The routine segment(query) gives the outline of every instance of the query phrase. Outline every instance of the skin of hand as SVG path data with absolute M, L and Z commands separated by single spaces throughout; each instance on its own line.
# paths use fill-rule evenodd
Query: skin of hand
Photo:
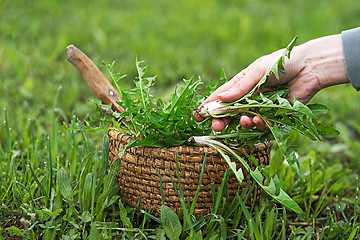
M 288 100 L 292 102 L 294 98 L 305 104 L 320 90 L 330 86 L 349 82 L 346 70 L 342 45 L 341 34 L 319 38 L 294 47 L 291 53 L 290 59 L 286 58 L 284 63 L 285 73 L 279 73 L 279 80 L 272 74 L 269 78 L 266 85 L 265 91 L 277 85 L 287 84 L 289 88 L 289 92 L 290 96 Z M 246 68 L 236 75 L 229 81 L 214 91 L 200 106 L 212 101 L 219 100 L 223 102 L 231 102 L 240 98 L 250 91 L 273 65 L 281 55 L 284 50 L 280 50 L 259 58 Z M 245 128 L 249 128 L 256 127 L 264 130 L 268 128 L 265 122 L 259 117 L 245 116 L 241 116 L 240 121 L 240 125 Z M 215 131 L 221 131 L 225 126 L 231 122 L 231 119 L 224 118 L 220 119 L 213 119 L 211 128 Z M 203 121 L 204 119 L 195 112 L 194 117 L 196 121 Z

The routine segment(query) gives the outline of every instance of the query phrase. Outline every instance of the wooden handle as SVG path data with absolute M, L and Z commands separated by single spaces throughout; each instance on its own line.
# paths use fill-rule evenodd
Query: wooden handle
M 75 66 L 82 76 L 86 83 L 97 98 L 101 99 L 104 104 L 111 105 L 113 110 L 121 113 L 125 110 L 120 106 L 116 103 L 121 101 L 120 97 L 118 93 L 102 73 L 90 59 L 80 50 L 74 46 L 71 45 L 66 48 L 66 52 L 67 60 Z

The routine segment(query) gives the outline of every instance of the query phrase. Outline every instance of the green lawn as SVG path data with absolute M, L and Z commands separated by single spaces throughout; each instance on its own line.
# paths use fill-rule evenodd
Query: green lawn
M 168 98 L 176 83 L 181 82 L 183 78 L 200 77 L 206 82 L 219 78 L 222 68 L 230 78 L 257 58 L 285 46 L 295 35 L 299 35 L 298 44 L 326 35 L 337 34 L 344 30 L 358 26 L 360 6 L 356 0 L 326 1 L 301 0 L 278 1 L 251 0 L 167 1 L 130 0 L 89 2 L 85 1 L 4 1 L 0 2 L 0 121 L 0 238 L 31 239 L 98 239 L 102 238 L 129 239 L 133 238 L 160 239 L 165 236 L 166 224 L 160 219 L 152 219 L 147 215 L 123 205 L 116 192 L 107 158 L 107 144 L 104 139 L 105 131 L 84 131 L 72 129 L 70 122 L 85 121 L 98 115 L 91 93 L 74 67 L 66 61 L 65 48 L 72 43 L 81 49 L 106 73 L 102 62 L 116 61 L 115 71 L 128 75 L 121 83 L 122 87 L 130 87 L 136 73 L 135 62 L 136 56 L 149 65 L 148 76 L 157 75 L 155 94 Z M 261 205 L 248 212 L 241 208 L 235 214 L 225 218 L 220 213 L 190 222 L 181 219 L 181 239 L 224 239 L 228 238 L 261 239 L 352 239 L 360 236 L 359 203 L 360 108 L 360 95 L 350 86 L 335 86 L 321 92 L 312 100 L 330 106 L 330 113 L 321 120 L 333 125 L 342 133 L 337 138 L 320 142 L 312 142 L 294 133 L 290 141 L 297 146 L 301 164 L 306 177 L 306 183 L 301 183 L 279 157 L 275 146 L 272 153 L 271 171 L 278 174 L 287 193 L 300 204 L 305 213 L 299 216 L 274 203 L 264 194 Z

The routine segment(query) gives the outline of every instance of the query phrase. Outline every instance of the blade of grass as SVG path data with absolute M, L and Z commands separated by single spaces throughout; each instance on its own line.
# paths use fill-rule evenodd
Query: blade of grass
M 8 160 L 8 166 L 10 166 L 10 162 L 9 161 L 12 159 L 9 157 L 12 151 L 12 140 L 11 127 L 9 125 L 7 111 L 8 110 L 4 109 L 5 117 L 5 122 L 4 120 L 5 125 L 6 137 L 6 151 Z
M 158 218 L 147 212 L 148 211 L 141 210 L 141 213 L 145 215 L 149 218 L 155 222 L 159 224 L 161 224 L 161 220 Z
M 0 202 L 3 202 L 5 198 L 9 192 L 12 186 L 14 181 L 14 177 L 13 172 L 12 174 L 9 181 L 8 187 L 0 200 Z
M 244 203 L 241 199 L 239 199 L 241 208 L 243 213 L 246 218 L 248 222 L 250 235 L 251 235 L 253 239 L 262 239 L 262 235 L 261 235 L 259 230 L 257 226 L 256 225 L 256 221 L 255 221 L 246 207 Z
M 127 215 L 127 212 L 121 200 L 119 198 L 118 205 L 119 203 L 120 212 L 119 210 L 120 218 L 124 226 L 129 229 L 133 229 L 133 225 Z
M 287 209 L 283 208 L 283 216 L 281 221 L 282 225 L 279 236 L 276 238 L 279 239 L 286 240 L 286 227 L 285 223 L 287 220 L 286 214 L 286 210 Z
M 218 212 L 220 204 L 221 204 L 224 191 L 224 187 L 226 183 L 227 184 L 231 169 L 226 169 L 224 175 L 219 189 L 217 190 L 216 197 L 214 197 L 213 205 L 212 210 L 212 217 L 210 218 L 209 229 L 209 235 L 211 235 L 213 234 L 215 230 L 215 225 L 214 227 L 215 222 L 214 219 L 218 217 Z
M 59 95 L 62 88 L 62 86 L 59 86 L 55 94 L 53 105 L 51 112 L 51 120 L 52 124 L 51 135 L 50 137 L 52 141 L 51 143 L 52 149 L 51 147 L 52 154 L 53 156 L 57 156 L 58 151 L 57 138 L 57 131 L 58 121 L 56 117 L 56 108 Z
M 181 203 L 184 216 L 184 220 L 185 218 L 183 229 L 186 229 L 186 225 L 191 226 L 191 230 L 193 230 L 192 228 L 192 224 L 189 213 L 187 209 L 182 190 L 181 185 L 179 170 L 178 163 L 178 158 L 176 153 L 176 170 L 178 182 L 179 192 L 176 186 L 173 178 L 171 172 L 170 165 L 168 168 L 169 173 L 172 184 L 177 195 L 180 200 Z
M 220 215 L 220 239 L 222 240 L 226 240 L 228 235 L 227 236 L 228 228 L 226 221 L 223 217 L 223 216 Z
M 225 185 L 227 184 L 230 174 L 231 169 L 226 169 L 219 189 L 218 190 L 216 197 L 214 211 L 213 213 L 215 214 L 219 213 L 218 212 L 222 197 L 223 197 Z
M 16 184 L 20 186 L 27 192 L 28 192 L 29 195 L 31 200 L 30 203 L 32 207 L 36 206 L 36 204 L 33 196 L 29 190 L 25 185 L 20 182 L 17 181 Z
M 195 207 L 196 203 L 201 187 L 204 174 L 206 162 L 206 155 L 207 157 L 206 153 L 205 153 L 202 165 L 202 169 L 201 169 L 199 181 L 196 192 L 195 193 L 190 209 L 189 214 L 192 215 L 193 215 L 195 211 Z
M 91 150 L 89 144 L 89 139 L 87 134 L 86 129 L 84 125 L 81 121 L 78 121 L 78 123 L 80 126 L 80 131 L 82 135 L 83 139 L 85 143 L 85 147 L 84 151 L 87 152 L 91 152 Z
M 274 206 L 270 209 L 272 210 L 267 210 L 267 211 L 264 222 L 264 233 L 265 239 L 267 239 L 269 240 L 274 238 L 274 234 L 276 233 L 275 228 L 276 224 L 277 214 L 275 206 Z M 265 207 L 268 204 L 264 204 Z
M 0 152 L 2 159 L 6 159 L 5 151 L 4 150 L 2 146 L 2 144 L 0 144 Z M 4 120 L 4 124 L 0 124 L 0 134 L 2 134 L 2 132 L 3 128 L 6 123 L 6 120 Z
M 234 208 L 235 213 L 233 219 L 232 229 L 234 229 L 238 228 L 238 226 L 240 222 L 242 215 L 242 208 L 237 207 L 240 205 L 240 201 L 238 200 L 240 197 L 238 193 L 237 193 L 234 199 L 234 202 L 236 199 L 237 205 L 235 209 Z
M 52 138 L 48 137 L 48 146 L 49 158 L 49 162 L 47 171 L 48 183 L 48 193 L 50 193 L 53 186 L 51 185 L 53 185 L 52 180 L 53 176 L 52 167 L 52 162 L 51 145 L 51 139 Z
M 95 159 L 94 159 L 93 172 L 93 177 L 91 189 L 91 209 L 92 223 L 96 223 L 94 222 L 94 218 L 95 214 L 94 209 L 96 194 L 96 189 L 97 173 L 97 168 Z
M 41 183 L 35 173 L 32 167 L 30 161 L 28 165 L 29 167 L 29 169 L 33 178 L 37 184 L 41 191 L 45 199 L 45 207 L 48 207 L 49 201 L 49 195 L 42 184 Z
M 252 193 L 255 186 L 255 181 L 250 188 L 249 187 L 250 179 L 248 179 L 246 186 L 242 189 L 248 189 L 247 191 L 242 191 L 241 195 L 240 195 L 237 193 L 234 198 L 229 207 L 229 211 L 225 212 L 224 217 L 225 215 L 225 219 L 229 218 L 233 212 L 234 213 L 236 211 L 240 204 L 240 202 L 236 199 L 240 198 L 241 199 L 245 202 L 247 202 L 249 197 L 250 197 L 250 193 Z M 236 223 L 236 221 L 233 222 Z M 240 185 L 239 188 L 240 190 Z M 237 227 L 232 227 L 235 228 Z

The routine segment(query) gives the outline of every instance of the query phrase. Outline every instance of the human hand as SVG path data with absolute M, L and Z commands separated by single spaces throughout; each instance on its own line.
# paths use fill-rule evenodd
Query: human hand
M 287 84 L 289 88 L 289 102 L 295 98 L 305 104 L 321 89 L 332 85 L 349 82 L 346 71 L 340 35 L 334 35 L 313 40 L 293 48 L 290 60 L 285 58 L 285 73 L 279 72 L 279 80 L 272 74 L 267 81 L 265 91 L 279 85 Z M 250 91 L 261 79 L 281 55 L 283 51 L 282 49 L 271 54 L 261 57 L 239 73 L 228 82 L 223 85 L 213 92 L 201 105 L 201 106 L 209 102 L 217 100 L 224 102 L 231 102 L 240 98 Z M 256 127 L 260 129 L 268 129 L 267 125 L 260 117 L 242 116 L 240 119 L 240 125 L 245 128 L 249 128 Z M 221 131 L 232 119 L 213 119 L 212 125 L 213 131 Z M 196 121 L 201 121 L 205 119 L 195 113 L 194 117 Z

